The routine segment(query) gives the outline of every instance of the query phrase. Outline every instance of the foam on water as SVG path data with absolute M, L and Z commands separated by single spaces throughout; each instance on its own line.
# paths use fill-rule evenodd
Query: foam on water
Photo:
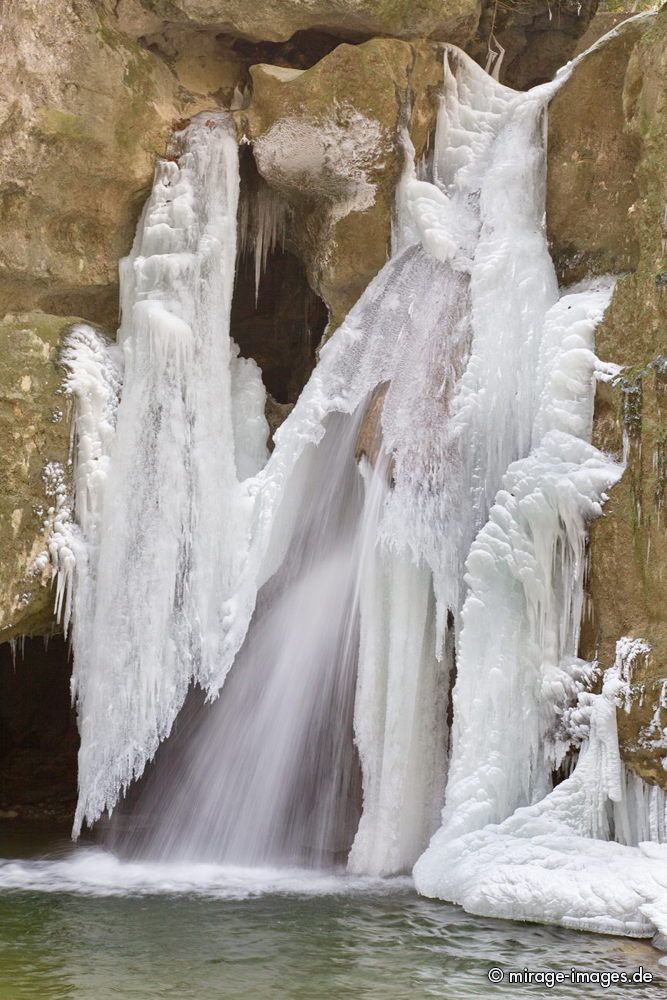
M 308 868 L 276 867 L 250 867 L 197 863 L 128 862 L 119 860 L 114 854 L 97 848 L 79 848 L 62 858 L 34 860 L 0 860 L 0 892 L 8 891 L 66 893 L 90 896 L 189 895 L 228 900 L 242 900 L 267 895 L 321 896 L 328 895 L 393 894 L 397 891 L 410 889 L 412 884 L 409 878 L 382 879 L 357 877 L 341 872 L 335 873 Z

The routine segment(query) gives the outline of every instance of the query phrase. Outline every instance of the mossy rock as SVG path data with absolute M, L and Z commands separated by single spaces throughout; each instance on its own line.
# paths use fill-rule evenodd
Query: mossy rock
M 0 434 L 3 474 L 0 492 L 0 531 L 4 540 L 0 572 L 0 641 L 4 642 L 19 635 L 46 634 L 54 627 L 51 572 L 34 561 L 45 549 L 49 508 L 55 503 L 51 491 L 55 473 L 68 483 L 71 403 L 61 390 L 63 373 L 57 361 L 63 338 L 77 318 L 34 313 L 6 316 L 0 322 L 0 351 L 3 361 L 0 371 Z

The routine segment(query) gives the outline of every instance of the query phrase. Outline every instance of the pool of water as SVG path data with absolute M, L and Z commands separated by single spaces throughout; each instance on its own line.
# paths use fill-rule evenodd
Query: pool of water
M 381 881 L 299 871 L 225 869 L 214 866 L 125 864 L 93 846 L 75 850 L 51 843 L 46 858 L 32 839 L 16 835 L 0 839 L 0 856 L 15 860 L 0 862 L 0 1000 L 162 1000 L 404 1000 L 547 996 L 563 998 L 592 996 L 657 998 L 666 996 L 657 953 L 648 942 L 576 933 L 554 928 L 474 918 L 454 907 L 418 898 L 407 879 Z M 597 984 L 509 985 L 509 971 L 530 970 L 620 972 L 635 973 L 639 966 L 656 977 L 651 984 L 603 987 Z M 502 984 L 491 985 L 486 974 L 494 967 L 506 974 Z

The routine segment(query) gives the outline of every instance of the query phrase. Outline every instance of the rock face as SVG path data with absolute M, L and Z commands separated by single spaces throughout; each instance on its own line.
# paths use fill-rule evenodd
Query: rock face
M 138 216 L 151 183 L 156 155 L 162 155 L 174 120 L 200 109 L 194 97 L 181 88 L 167 66 L 120 32 L 101 5 L 73 0 L 9 0 L 3 5 L 0 37 L 3 83 L 0 106 L 0 313 L 38 308 L 56 314 L 79 314 L 114 328 L 118 310 L 117 259 L 128 252 Z
M 339 37 L 355 38 L 382 35 L 406 38 L 421 36 L 463 44 L 471 37 L 479 18 L 480 0 L 347 0 L 258 0 L 254 4 L 243 0 L 141 0 L 143 7 L 170 23 L 213 26 L 221 32 L 254 40 L 287 40 L 297 32 L 312 29 L 330 29 Z
M 627 469 L 605 508 L 605 517 L 592 526 L 589 583 L 591 607 L 582 635 L 583 656 L 597 656 L 603 666 L 614 662 L 616 640 L 624 636 L 644 639 L 651 647 L 650 655 L 637 657 L 629 676 L 633 697 L 627 711 L 619 711 L 619 731 L 624 761 L 642 777 L 667 789 L 667 746 L 662 732 L 667 725 L 667 573 L 667 536 L 665 522 L 665 486 L 667 478 L 667 247 L 667 11 L 644 23 L 629 26 L 623 36 L 585 60 L 554 101 L 550 112 L 548 204 L 550 235 L 561 278 L 565 283 L 605 272 L 628 272 L 619 281 L 608 313 L 597 332 L 597 351 L 602 358 L 625 366 L 613 385 L 601 385 L 596 400 L 594 439 L 598 446 L 617 455 L 626 452 Z
M 552 241 L 552 251 L 561 282 L 570 283 L 594 274 L 619 273 L 637 268 L 639 250 L 636 230 L 631 217 L 638 195 L 638 183 L 635 174 L 641 154 L 641 135 L 627 121 L 622 82 L 624 70 L 642 32 L 642 28 L 634 23 L 582 63 L 571 80 L 555 97 L 549 110 L 549 179 L 547 199 L 547 215 Z
M 558 68 L 571 58 L 579 37 L 585 32 L 597 8 L 598 0 L 563 0 L 557 6 L 546 3 L 534 3 L 528 1 L 503 4 L 495 2 L 483 4 L 481 17 L 475 37 L 467 49 L 481 65 L 486 65 L 491 57 L 489 68 L 496 71 L 501 82 L 516 89 L 527 89 L 534 85 L 551 79 Z
M 3 473 L 0 489 L 0 531 L 4 540 L 0 565 L 0 643 L 19 635 L 49 633 L 53 618 L 53 597 L 50 587 L 50 576 L 36 560 L 45 547 L 45 521 L 56 500 L 55 491 L 66 484 L 70 436 L 70 404 L 60 391 L 62 374 L 56 361 L 63 334 L 75 320 L 36 313 L 5 317 L 0 323 L 0 435 Z
M 403 128 L 409 131 L 418 159 L 424 151 L 435 119 L 438 86 L 442 80 L 442 58 L 435 46 L 425 42 L 408 43 L 396 40 L 376 39 L 358 46 L 341 45 L 311 69 L 303 72 L 260 65 L 252 68 L 253 96 L 249 110 L 239 113 L 239 131 L 243 141 L 250 140 L 259 174 L 289 208 L 288 238 L 305 264 L 309 282 L 330 308 L 330 331 L 336 327 L 389 256 L 392 210 L 395 187 L 406 157 L 401 138 Z

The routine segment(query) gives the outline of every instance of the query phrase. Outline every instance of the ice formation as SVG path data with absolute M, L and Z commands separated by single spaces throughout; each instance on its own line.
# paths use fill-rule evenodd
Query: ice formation
M 514 919 L 554 923 L 570 928 L 640 937 L 667 932 L 665 901 L 667 894 L 667 844 L 643 842 L 634 847 L 608 839 L 628 805 L 616 726 L 617 699 L 621 682 L 617 666 L 606 671 L 602 694 L 589 696 L 590 733 L 573 774 L 541 800 L 517 810 L 501 823 L 481 825 L 461 836 L 448 837 L 446 825 L 436 836 L 414 870 L 417 891 L 459 903 L 472 913 Z M 664 836 L 664 795 L 660 828 L 640 832 Z
M 239 251 L 244 254 L 252 252 L 254 259 L 255 299 L 258 298 L 261 277 L 266 268 L 269 257 L 279 243 L 284 244 L 287 220 L 289 215 L 289 209 L 285 201 L 260 178 L 256 188 L 241 198 L 238 215 Z
M 74 830 L 96 819 L 143 768 L 171 727 L 192 679 L 207 687 L 216 671 L 225 602 L 235 588 L 239 572 L 239 542 L 248 530 L 250 506 L 238 479 L 255 472 L 265 457 L 264 391 L 256 365 L 238 358 L 229 338 L 229 319 L 236 253 L 236 217 L 239 181 L 236 139 L 225 115 L 199 116 L 176 140 L 181 156 L 160 162 L 130 257 L 121 263 L 122 322 L 118 339 L 123 358 L 123 388 L 114 439 L 104 471 L 103 496 L 95 502 L 95 543 L 88 546 L 87 561 L 78 560 L 74 604 L 74 690 L 77 700 L 81 738 L 79 762 L 80 795 Z M 86 533 L 86 492 L 91 485 L 86 455 L 90 433 L 81 433 L 84 410 L 78 407 L 77 519 Z M 80 385 L 87 358 L 69 352 L 70 384 Z M 231 398 L 237 403 L 237 430 L 243 440 L 235 440 Z
M 71 618 L 73 597 L 82 598 L 83 580 L 89 566 L 95 561 L 101 523 L 103 494 L 110 468 L 110 455 L 122 382 L 122 359 L 120 349 L 96 329 L 84 324 L 76 324 L 68 334 L 59 359 L 67 372 L 62 390 L 74 400 L 73 440 L 71 449 L 73 464 L 74 496 L 70 498 L 62 487 L 56 491 L 57 500 L 49 542 L 50 560 L 56 569 L 56 613 L 67 632 Z
M 104 440 L 86 559 L 76 558 L 73 614 L 76 688 L 81 729 L 80 794 L 75 830 L 110 809 L 167 735 L 193 681 L 214 697 L 224 687 L 171 783 L 150 802 L 159 824 L 148 843 L 158 857 L 265 863 L 330 857 L 350 841 L 351 816 L 340 817 L 353 789 L 352 713 L 364 800 L 349 858 L 350 870 L 375 876 L 407 871 L 427 847 L 443 803 L 442 825 L 414 869 L 418 889 L 481 912 L 640 935 L 663 924 L 664 850 L 638 841 L 664 837 L 664 804 L 622 772 L 613 713 L 624 681 L 608 671 L 602 695 L 590 692 L 596 669 L 577 660 L 586 532 L 622 468 L 590 445 L 594 381 L 615 371 L 595 358 L 592 336 L 614 289 L 611 279 L 559 293 L 544 234 L 545 116 L 549 98 L 566 75 L 523 95 L 502 86 L 456 48 L 446 45 L 444 86 L 433 154 L 418 171 L 410 161 L 399 187 L 393 255 L 329 342 L 267 459 L 261 375 L 228 338 L 239 180 L 236 142 L 224 115 L 201 116 L 179 137 L 180 157 L 160 163 L 131 255 L 122 267 L 123 392 L 112 442 Z M 382 391 L 379 456 L 354 463 L 355 438 Z M 258 205 L 257 265 L 280 227 L 275 206 Z M 571 776 L 552 791 L 552 773 L 574 748 L 580 759 Z M 317 134 L 310 145 L 336 175 L 327 137 Z M 351 174 L 355 197 L 367 192 L 364 172 Z M 281 143 L 255 151 L 275 159 Z M 457 682 L 448 705 L 453 659 Z

